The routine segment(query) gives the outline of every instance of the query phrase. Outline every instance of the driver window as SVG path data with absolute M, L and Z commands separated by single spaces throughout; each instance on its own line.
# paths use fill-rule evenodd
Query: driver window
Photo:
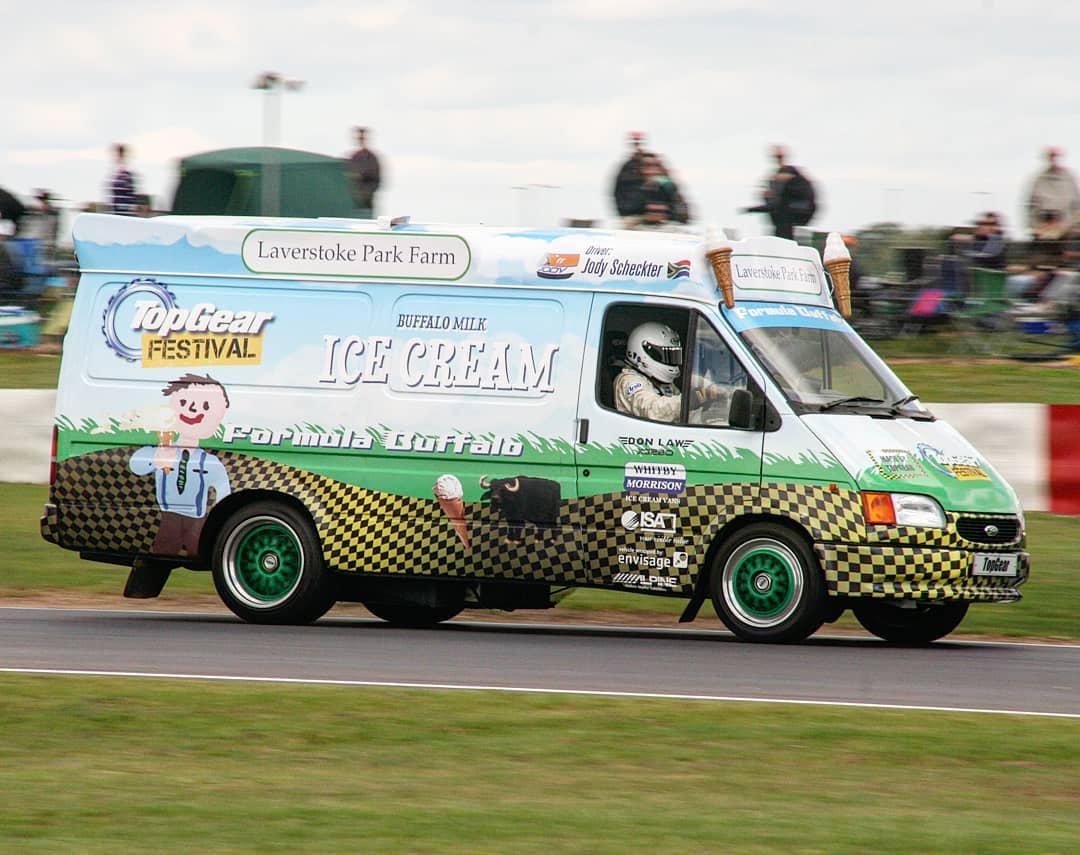
M 751 414 L 762 406 L 760 393 L 752 387 L 753 399 L 747 397 L 748 383 L 746 372 L 719 335 L 703 316 L 681 309 L 653 304 L 616 304 L 609 309 L 605 317 L 597 376 L 597 397 L 601 406 L 620 412 L 629 417 L 672 424 L 726 427 L 732 424 L 732 401 L 742 414 L 736 425 L 745 427 L 760 421 Z
M 746 373 L 729 348 L 709 323 L 699 316 L 697 320 L 692 352 L 688 360 L 691 395 L 690 424 L 714 426 L 729 426 L 733 394 L 738 390 L 748 390 L 748 382 Z

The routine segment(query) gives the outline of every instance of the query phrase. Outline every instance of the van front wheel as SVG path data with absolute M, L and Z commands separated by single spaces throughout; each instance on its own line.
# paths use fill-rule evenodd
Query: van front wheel
M 877 599 L 857 599 L 852 602 L 852 609 L 858 621 L 866 630 L 884 640 L 904 644 L 926 644 L 948 635 L 959 625 L 965 616 L 969 606 L 968 602 L 945 602 L 939 603 L 921 602 L 902 605 L 892 601 Z
M 724 543 L 713 564 L 710 583 L 712 599 L 719 618 L 740 640 L 772 642 L 801 641 L 818 629 L 824 621 L 825 592 L 822 573 L 807 541 L 780 525 L 772 523 L 754 523 L 739 530 Z
M 301 624 L 313 622 L 326 613 L 335 603 L 332 583 L 325 570 L 320 544 L 309 520 L 298 510 L 286 504 L 272 501 L 258 501 L 240 508 L 226 522 L 216 540 L 213 555 L 213 576 L 216 589 L 224 604 L 238 616 L 249 622 L 267 624 Z
M 375 616 L 395 626 L 411 628 L 429 628 L 453 618 L 462 611 L 462 606 L 458 605 L 431 606 L 412 604 L 391 604 L 372 601 L 363 604 Z

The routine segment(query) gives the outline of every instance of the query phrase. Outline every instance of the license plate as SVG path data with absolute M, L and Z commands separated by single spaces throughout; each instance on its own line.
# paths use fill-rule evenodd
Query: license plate
M 1014 554 L 995 554 L 975 553 L 972 571 L 973 576 L 994 577 L 1013 577 L 1017 575 L 1018 569 L 1018 556 Z

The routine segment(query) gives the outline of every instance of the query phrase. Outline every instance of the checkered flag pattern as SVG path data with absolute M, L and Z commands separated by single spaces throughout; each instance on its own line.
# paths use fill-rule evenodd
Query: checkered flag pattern
M 660 502 L 629 501 L 621 492 L 562 500 L 558 527 L 550 532 L 527 527 L 514 542 L 507 528 L 490 504 L 475 502 L 464 505 L 472 536 L 468 552 L 436 500 L 378 492 L 262 458 L 220 450 L 215 454 L 227 470 L 234 495 L 249 490 L 277 492 L 295 498 L 309 510 L 319 534 L 328 567 L 335 571 L 516 579 L 560 585 L 616 586 L 614 575 L 625 570 L 674 578 L 664 593 L 686 596 L 693 590 L 710 544 L 726 523 L 748 514 L 789 518 L 806 529 L 815 543 L 829 591 L 837 595 L 983 599 L 1016 599 L 1015 579 L 970 579 L 971 545 L 958 536 L 952 516 L 947 530 L 865 527 L 858 491 L 809 484 L 740 483 L 687 486 L 676 508 Z M 61 461 L 54 497 L 60 512 L 45 519 L 42 533 L 68 548 L 136 555 L 150 552 L 161 519 L 152 478 L 133 474 L 128 466 L 131 448 L 115 448 Z M 676 512 L 681 545 L 657 543 L 654 551 L 668 560 L 667 567 L 644 569 L 619 563 L 619 555 L 641 547 L 636 534 L 620 524 L 626 510 Z M 669 560 L 675 549 L 687 554 L 680 567 Z M 1027 576 L 1028 558 L 1021 552 L 1021 579 Z M 986 551 L 1016 551 L 1013 547 L 986 547 Z

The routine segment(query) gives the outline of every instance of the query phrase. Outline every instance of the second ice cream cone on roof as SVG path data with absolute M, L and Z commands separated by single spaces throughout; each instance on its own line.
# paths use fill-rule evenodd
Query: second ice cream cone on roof
M 823 265 L 832 279 L 838 309 L 844 317 L 851 317 L 850 273 L 851 257 L 843 237 L 837 232 L 830 232 L 827 237 L 823 253 Z

